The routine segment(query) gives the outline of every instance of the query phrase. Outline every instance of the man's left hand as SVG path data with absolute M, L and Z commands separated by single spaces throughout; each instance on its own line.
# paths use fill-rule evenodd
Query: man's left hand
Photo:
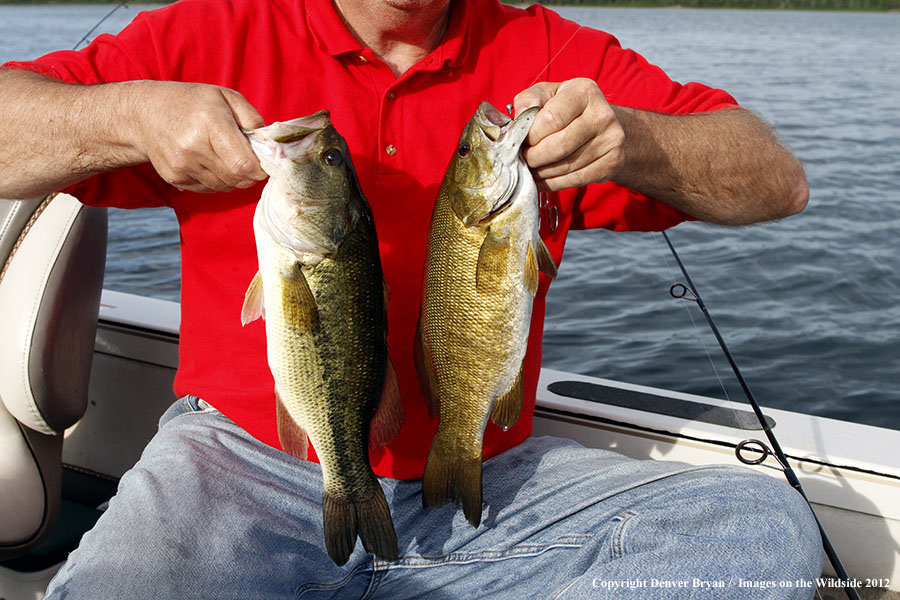
M 527 139 L 523 156 L 534 174 L 539 187 L 546 190 L 553 191 L 610 180 L 624 163 L 624 151 L 625 135 L 612 107 L 606 100 L 595 81 L 587 78 L 579 78 L 560 82 L 540 82 L 516 95 L 514 99 L 514 113 L 518 114 L 530 106 L 541 106 Z

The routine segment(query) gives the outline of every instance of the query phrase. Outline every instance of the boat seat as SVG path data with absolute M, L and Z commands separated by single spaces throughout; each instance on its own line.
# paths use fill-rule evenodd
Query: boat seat
M 0 561 L 16 557 L 34 548 L 50 532 L 60 506 L 62 441 L 64 429 L 75 423 L 85 412 L 106 253 L 107 225 L 106 210 L 84 206 L 71 196 L 60 194 L 46 198 L 16 201 L 0 199 L 0 343 Z

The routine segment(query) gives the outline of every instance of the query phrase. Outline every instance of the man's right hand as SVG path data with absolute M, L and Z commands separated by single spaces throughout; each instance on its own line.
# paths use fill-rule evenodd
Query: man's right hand
M 264 121 L 256 109 L 237 92 L 213 85 L 156 81 L 138 81 L 93 85 L 70 85 L 29 72 L 6 69 L 0 71 L 0 198 L 30 198 L 57 191 L 92 175 L 117 168 L 150 162 L 164 180 L 180 189 L 198 192 L 216 192 L 246 187 L 266 178 L 242 130 L 264 126 Z
M 137 118 L 132 129 L 132 144 L 143 153 L 161 177 L 176 188 L 197 192 L 219 192 L 237 188 L 245 188 L 267 177 L 241 130 L 262 127 L 265 123 L 260 114 L 241 94 L 233 90 L 211 85 L 173 82 L 141 81 L 125 84 L 133 88 L 129 92 Z

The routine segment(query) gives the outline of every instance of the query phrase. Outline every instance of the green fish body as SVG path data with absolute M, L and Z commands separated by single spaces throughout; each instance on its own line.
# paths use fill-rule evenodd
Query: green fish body
M 246 294 L 241 321 L 246 324 L 261 315 L 265 320 L 268 363 L 274 379 L 279 438 L 284 451 L 305 460 L 309 441 L 314 445 L 323 473 L 323 522 L 326 550 L 337 565 L 345 565 L 359 535 L 367 552 L 385 560 L 397 559 L 397 541 L 386 499 L 369 463 L 368 445 L 384 446 L 396 435 L 403 419 L 398 387 L 386 344 L 386 300 L 376 234 L 371 212 L 356 180 L 345 142 L 332 125 L 326 111 L 248 132 L 253 148 L 270 177 L 253 218 L 260 267 Z
M 481 472 L 483 435 L 489 417 L 505 429 L 515 424 L 522 406 L 523 390 L 522 371 L 539 269 L 555 277 L 556 267 L 538 233 L 540 223 L 537 187 L 519 152 L 538 108 L 532 108 L 512 120 L 484 102 L 464 129 L 457 152 L 448 166 L 434 209 L 429 234 L 422 302 L 415 344 L 416 364 L 420 385 L 432 416 L 440 415 L 439 427 L 431 446 L 423 479 L 423 502 L 426 508 L 450 502 L 462 503 L 464 514 L 472 525 L 479 526 L 482 511 Z

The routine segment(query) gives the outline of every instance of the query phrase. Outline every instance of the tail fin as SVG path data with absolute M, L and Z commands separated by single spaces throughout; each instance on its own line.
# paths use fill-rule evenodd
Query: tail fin
M 359 535 L 366 551 L 383 560 L 394 561 L 398 559 L 398 543 L 391 516 L 383 491 L 377 481 L 373 481 L 371 497 L 366 501 L 357 503 L 357 515 L 359 526 Z
M 426 463 L 423 479 L 423 504 L 426 509 L 436 507 L 451 501 L 462 505 L 464 514 L 469 523 L 476 527 L 480 525 L 482 510 L 482 463 L 480 455 L 469 457 L 449 452 L 438 434 L 432 443 Z
M 338 566 L 345 565 L 355 546 L 357 535 L 361 538 L 365 550 L 383 560 L 392 561 L 396 560 L 398 555 L 397 539 L 389 509 L 380 484 L 373 478 L 371 483 L 355 502 L 349 498 L 332 495 L 327 490 L 323 494 L 323 521 L 326 549 L 329 555 Z

